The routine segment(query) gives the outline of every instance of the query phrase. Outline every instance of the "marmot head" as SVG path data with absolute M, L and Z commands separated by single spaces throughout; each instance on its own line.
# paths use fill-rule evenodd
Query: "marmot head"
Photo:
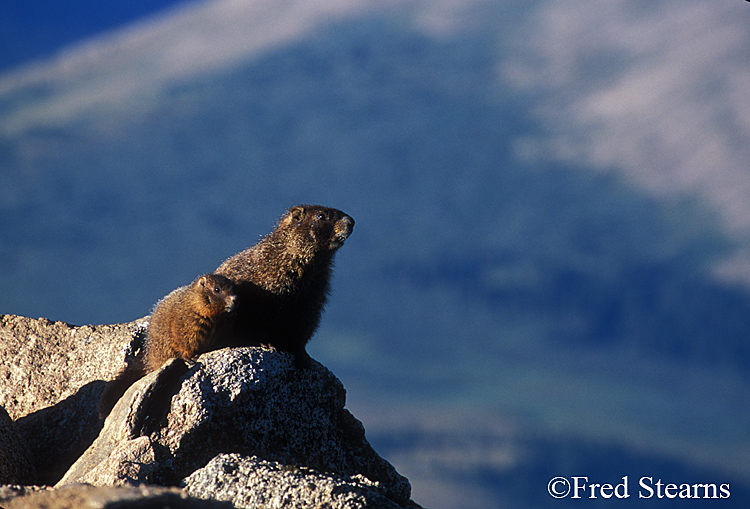
M 236 306 L 237 300 L 234 284 L 231 280 L 223 276 L 215 274 L 206 274 L 197 279 L 194 284 L 199 286 L 201 291 L 201 296 L 208 308 L 217 313 L 233 311 Z
M 353 230 L 354 220 L 342 211 L 336 209 L 314 205 L 299 205 L 290 208 L 280 222 L 280 227 L 287 232 L 287 237 L 299 253 L 315 254 L 319 252 L 333 252 L 342 246 Z

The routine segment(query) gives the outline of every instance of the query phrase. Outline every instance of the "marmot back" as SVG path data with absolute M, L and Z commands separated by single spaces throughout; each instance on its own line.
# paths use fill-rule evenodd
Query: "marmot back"
M 215 272 L 234 280 L 239 298 L 236 327 L 236 345 L 268 345 L 293 354 L 298 366 L 307 366 L 310 361 L 304 347 L 317 328 L 329 291 L 334 255 L 353 231 L 354 220 L 340 210 L 314 205 L 301 205 L 290 208 L 280 220 L 274 230 L 254 246 L 231 257 L 221 264 Z

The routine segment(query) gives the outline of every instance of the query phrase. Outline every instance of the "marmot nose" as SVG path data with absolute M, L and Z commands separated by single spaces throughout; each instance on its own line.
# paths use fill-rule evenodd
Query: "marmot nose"
M 355 222 L 353 218 L 351 216 L 345 215 L 340 219 L 340 221 L 344 230 L 345 229 L 350 235 L 353 230 Z
M 235 307 L 237 300 L 237 296 L 233 295 L 226 297 L 226 299 L 225 308 L 227 312 L 231 312 Z

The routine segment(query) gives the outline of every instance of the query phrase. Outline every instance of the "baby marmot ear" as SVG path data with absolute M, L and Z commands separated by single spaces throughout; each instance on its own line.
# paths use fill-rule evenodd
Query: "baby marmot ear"
M 290 208 L 291 217 L 296 221 L 300 221 L 304 217 L 305 211 L 304 207 L 300 206 L 296 206 L 291 209 Z

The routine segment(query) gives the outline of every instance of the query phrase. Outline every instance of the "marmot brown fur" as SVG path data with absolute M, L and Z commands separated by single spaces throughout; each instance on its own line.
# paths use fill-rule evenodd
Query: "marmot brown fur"
M 214 274 L 205 274 L 189 285 L 181 287 L 173 291 L 157 303 L 151 316 L 144 348 L 134 361 L 123 369 L 107 388 L 100 403 L 100 414 L 107 414 L 129 386 L 146 374 L 159 368 L 170 358 L 181 358 L 189 362 L 197 355 L 223 344 L 217 341 L 230 333 L 231 319 L 230 313 L 234 310 L 237 302 L 234 285 L 231 280 L 223 276 Z
M 181 358 L 189 362 L 197 355 L 206 351 L 216 344 L 219 333 L 227 331 L 228 315 L 235 307 L 237 299 L 232 281 L 223 276 L 215 274 L 207 274 L 198 278 L 190 285 L 178 288 L 157 303 L 150 320 L 145 351 L 145 366 L 148 372 L 156 370 L 171 358 Z
M 239 301 L 237 310 L 235 334 L 236 345 L 268 345 L 293 354 L 298 367 L 306 367 L 311 360 L 304 347 L 317 328 L 328 295 L 334 255 L 353 231 L 354 220 L 340 210 L 314 205 L 301 205 L 290 208 L 280 220 L 274 230 L 254 246 L 231 257 L 221 264 L 215 272 L 234 280 Z

